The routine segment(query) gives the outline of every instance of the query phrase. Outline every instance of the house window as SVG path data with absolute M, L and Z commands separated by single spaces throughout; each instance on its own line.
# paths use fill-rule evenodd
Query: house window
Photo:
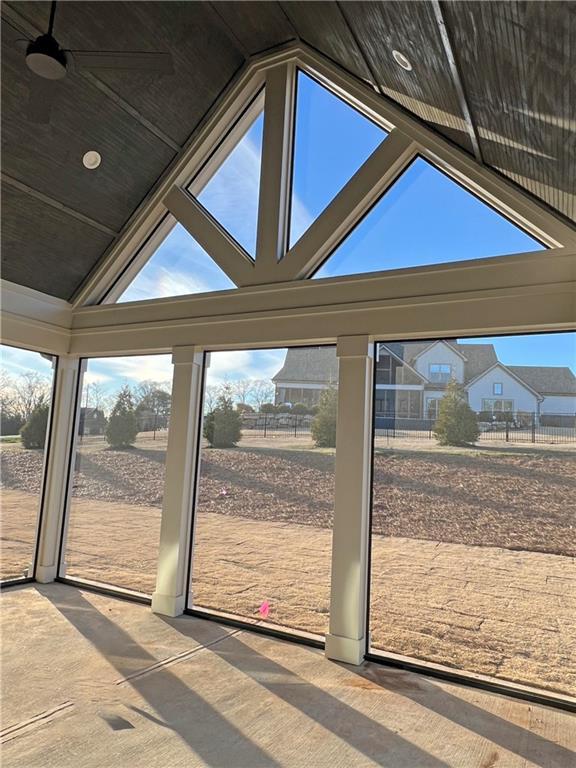
M 513 400 L 493 399 L 482 399 L 482 411 L 499 412 L 513 412 Z
M 449 364 L 430 364 L 429 369 L 429 380 L 433 382 L 442 383 L 447 383 L 450 381 L 452 372 L 452 366 Z
M 502 395 L 503 393 L 503 384 L 499 382 L 495 382 L 494 384 L 493 382 L 493 395 Z
M 440 398 L 427 398 L 426 413 L 426 418 L 431 419 L 436 419 L 438 415 L 438 410 Z

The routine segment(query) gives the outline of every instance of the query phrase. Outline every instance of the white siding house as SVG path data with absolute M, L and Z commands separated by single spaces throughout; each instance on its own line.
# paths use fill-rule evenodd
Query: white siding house
M 471 382 L 466 386 L 469 405 L 475 412 L 486 411 L 538 413 L 540 404 L 543 398 L 519 379 L 501 364 L 497 364 Z

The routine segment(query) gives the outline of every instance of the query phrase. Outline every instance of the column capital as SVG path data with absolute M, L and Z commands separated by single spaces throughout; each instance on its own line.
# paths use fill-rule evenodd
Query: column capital
M 341 336 L 337 338 L 337 358 L 350 357 L 373 357 L 373 346 L 368 335 L 361 335 Z
M 201 363 L 201 353 L 198 352 L 198 348 L 193 345 L 188 346 L 176 346 L 172 348 L 172 363 L 175 365 Z
M 58 368 L 61 370 L 77 370 L 80 358 L 77 356 L 66 355 L 58 355 Z

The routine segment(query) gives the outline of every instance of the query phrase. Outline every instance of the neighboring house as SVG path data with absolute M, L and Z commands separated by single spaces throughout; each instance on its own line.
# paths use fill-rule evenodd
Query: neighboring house
M 105 432 L 107 421 L 104 413 L 101 409 L 86 407 L 82 407 L 80 412 L 79 421 L 79 435 L 101 435 Z
M 288 348 L 283 366 L 273 378 L 275 389 L 275 405 L 287 403 L 293 405 L 297 403 L 303 403 L 307 405 L 314 405 L 318 403 L 322 391 L 332 386 L 337 386 L 338 378 L 338 362 L 334 347 L 316 347 Z
M 463 344 L 449 341 L 378 344 L 375 379 L 375 414 L 382 419 L 415 419 L 430 420 L 436 418 L 439 404 L 448 383 L 453 379 L 464 385 L 471 408 L 487 421 L 507 417 L 502 414 L 510 414 L 517 419 L 534 419 L 536 423 L 555 425 L 574 422 L 576 411 L 576 377 L 569 367 L 507 366 L 499 362 L 493 344 Z M 337 383 L 338 366 L 335 349 L 331 347 L 289 349 L 283 367 L 273 378 L 276 389 L 276 403 L 317 402 L 322 389 Z

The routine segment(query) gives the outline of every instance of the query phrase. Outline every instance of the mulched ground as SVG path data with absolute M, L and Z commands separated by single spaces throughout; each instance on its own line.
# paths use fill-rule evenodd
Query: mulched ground
M 512 450 L 508 453 L 479 449 L 460 454 L 439 451 L 378 451 L 374 463 L 373 531 L 384 535 L 562 554 L 576 556 L 576 453 Z M 205 449 L 203 455 L 198 510 L 239 517 L 326 527 L 332 526 L 333 508 L 334 455 L 317 451 L 241 448 L 229 450 Z M 134 449 L 125 451 L 94 450 L 84 453 L 74 483 L 75 497 L 153 506 L 161 505 L 164 480 L 164 450 Z M 6 449 L 1 454 L 2 482 L 7 488 L 29 490 L 39 481 L 43 452 Z

